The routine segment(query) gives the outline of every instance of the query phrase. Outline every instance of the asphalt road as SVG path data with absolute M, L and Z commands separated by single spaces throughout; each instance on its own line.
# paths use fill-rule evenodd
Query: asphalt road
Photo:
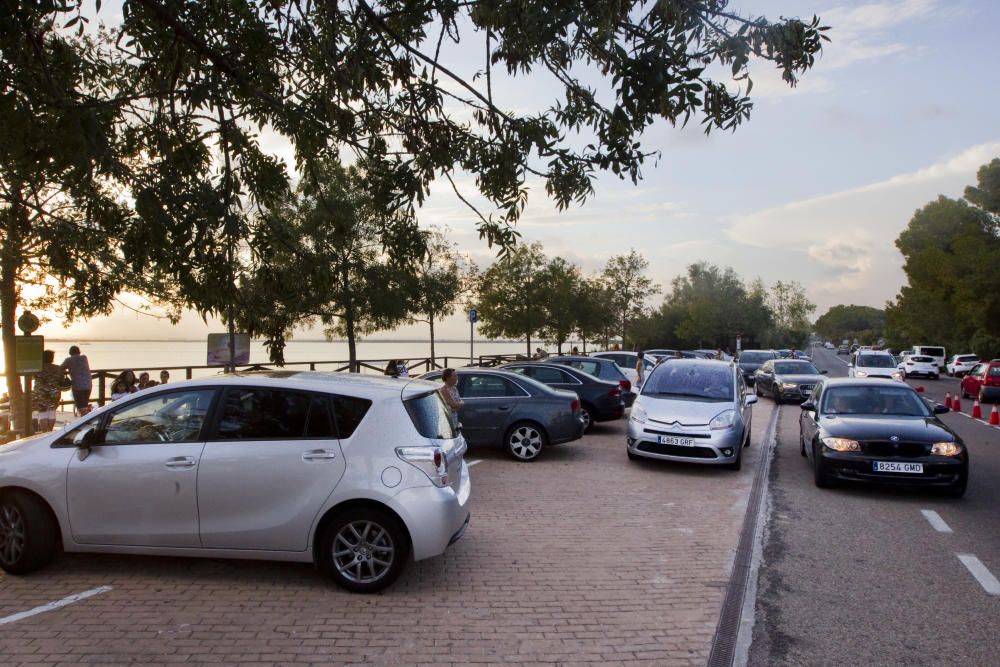
M 798 405 L 788 403 L 780 408 L 777 444 L 771 469 L 769 496 L 770 511 L 759 578 L 755 623 L 749 663 L 755 666 L 788 665 L 1000 665 L 1000 595 L 990 594 L 958 557 L 974 555 L 995 578 L 1000 574 L 1000 431 L 955 413 L 942 417 L 963 439 L 970 450 L 970 482 L 965 498 L 953 499 L 923 491 L 853 486 L 819 489 L 814 486 L 810 466 L 798 453 Z M 814 362 L 833 377 L 846 376 L 846 363 L 833 352 L 814 348 Z M 928 398 L 942 397 L 954 380 L 913 381 L 924 385 Z M 939 532 L 930 522 L 939 518 L 951 532 Z M 923 511 L 937 512 L 928 520 Z

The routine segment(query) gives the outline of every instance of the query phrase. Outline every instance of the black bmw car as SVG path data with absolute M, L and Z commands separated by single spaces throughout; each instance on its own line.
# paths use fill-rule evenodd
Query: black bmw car
M 946 490 L 955 497 L 961 497 L 966 490 L 969 468 L 969 456 L 963 441 L 936 416 L 949 410 L 942 406 L 930 407 L 913 388 L 900 382 L 878 379 L 837 378 L 824 380 L 817 384 L 812 398 L 802 403 L 800 419 L 800 453 L 811 460 L 816 486 L 825 487 L 842 480 L 933 487 Z

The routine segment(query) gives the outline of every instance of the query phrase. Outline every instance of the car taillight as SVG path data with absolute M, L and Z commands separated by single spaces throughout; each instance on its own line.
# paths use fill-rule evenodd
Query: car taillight
M 620 398 L 621 396 L 621 389 L 619 388 L 616 388 L 609 390 L 608 395 L 615 398 Z
M 571 412 L 575 413 L 579 412 L 581 405 L 579 399 L 574 399 L 571 403 Z
M 629 379 L 620 380 L 619 385 L 622 391 L 631 391 L 631 383 Z
M 435 485 L 441 487 L 446 486 L 450 480 L 447 470 L 447 463 L 444 453 L 440 448 L 424 446 L 412 446 L 408 447 L 397 447 L 395 451 L 400 459 L 423 471 Z

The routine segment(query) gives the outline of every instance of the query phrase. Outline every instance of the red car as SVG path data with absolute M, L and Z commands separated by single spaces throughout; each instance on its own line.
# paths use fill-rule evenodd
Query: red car
M 1000 402 L 1000 359 L 994 359 L 987 362 L 983 362 L 977 365 L 966 375 L 961 379 L 961 393 L 964 398 L 977 398 L 982 403 L 991 403 Z

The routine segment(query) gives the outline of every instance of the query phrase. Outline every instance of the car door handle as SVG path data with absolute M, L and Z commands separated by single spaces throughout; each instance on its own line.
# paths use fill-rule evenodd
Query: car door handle
M 512 408 L 508 405 L 501 405 L 496 408 L 500 411 L 508 411 Z
M 172 469 L 189 469 L 195 467 L 197 461 L 192 457 L 175 457 L 167 460 L 165 463 L 165 467 Z
M 332 460 L 336 458 L 336 452 L 328 450 L 312 450 L 307 452 L 303 453 L 302 458 L 306 461 L 317 461 Z

